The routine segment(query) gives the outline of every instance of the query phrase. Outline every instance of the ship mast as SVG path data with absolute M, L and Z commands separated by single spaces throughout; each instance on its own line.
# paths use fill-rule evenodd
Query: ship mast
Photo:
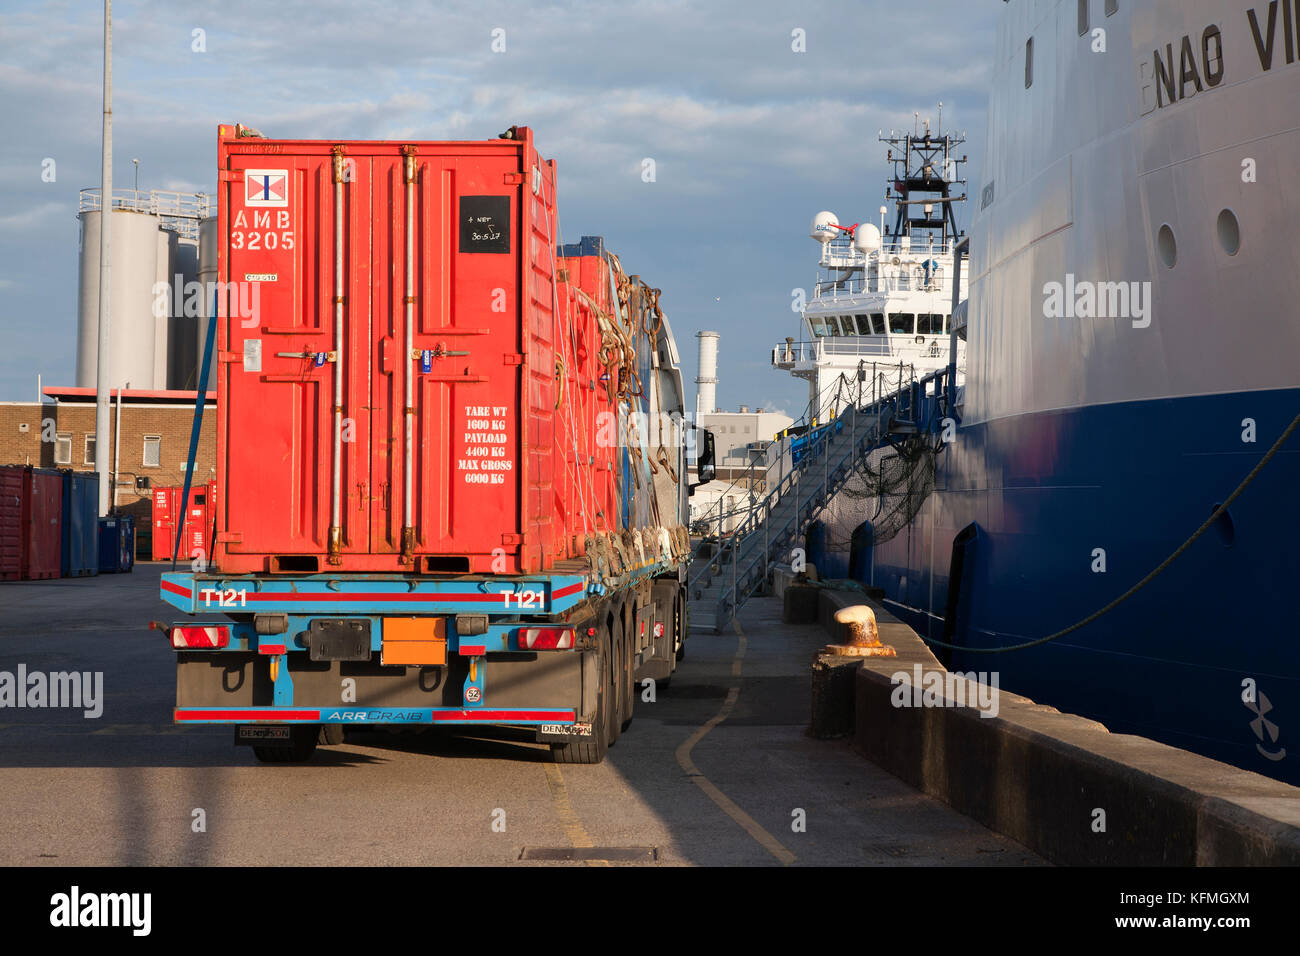
M 913 133 L 899 133 L 892 130 L 888 136 L 879 136 L 880 141 L 889 145 L 888 160 L 892 166 L 892 183 L 886 187 L 885 202 L 894 202 L 897 209 L 892 235 L 896 238 L 905 236 L 915 239 L 934 238 L 941 247 L 964 234 L 957 227 L 953 205 L 966 199 L 964 171 L 967 155 L 957 155 L 957 148 L 966 142 L 965 135 L 943 133 L 940 129 L 932 131 L 930 119 L 922 121 L 918 119 Z M 961 186 L 962 195 L 952 195 L 956 186 Z M 940 102 L 940 125 L 943 107 Z

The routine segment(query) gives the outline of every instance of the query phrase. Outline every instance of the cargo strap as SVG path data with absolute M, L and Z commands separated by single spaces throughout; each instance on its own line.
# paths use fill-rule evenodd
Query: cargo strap
M 185 520 L 188 513 L 188 502 L 192 479 L 194 473 L 210 367 L 215 344 L 216 330 L 218 322 L 217 301 L 217 293 L 214 289 L 212 314 L 208 327 L 200 370 L 195 408 L 181 506 L 181 519 L 176 532 L 173 554 L 172 571 L 176 569 L 178 554 L 184 535 Z

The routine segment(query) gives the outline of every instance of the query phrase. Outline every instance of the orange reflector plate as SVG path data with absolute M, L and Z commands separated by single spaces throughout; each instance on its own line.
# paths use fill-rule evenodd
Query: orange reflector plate
M 382 621 L 381 650 L 381 663 L 385 666 L 423 666 L 446 665 L 446 652 L 445 619 L 438 617 L 386 618 Z

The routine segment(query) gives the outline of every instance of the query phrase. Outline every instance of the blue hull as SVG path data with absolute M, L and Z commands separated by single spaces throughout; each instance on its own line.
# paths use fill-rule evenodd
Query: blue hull
M 934 491 L 908 529 L 872 549 L 864 579 L 885 590 L 891 608 L 923 635 L 944 640 L 954 537 L 974 524 L 955 598 L 951 643 L 972 648 L 998 648 L 1045 636 L 1085 618 L 1123 593 L 1171 555 L 1248 474 L 1300 409 L 1300 389 L 1103 405 L 1015 417 L 963 428 L 939 458 Z M 1300 575 L 1300 436 L 1298 432 L 1273 458 L 1222 519 L 1135 596 L 1087 627 L 1041 647 L 996 654 L 955 651 L 945 658 L 953 670 L 998 670 L 1002 688 L 1102 722 L 1114 732 L 1142 735 L 1300 785 L 1300 631 L 1292 611 Z M 1256 442 L 1243 442 L 1243 419 L 1255 420 Z M 1257 693 L 1254 704 L 1245 703 L 1252 680 Z M 1100 570 L 1096 549 L 1104 549 L 1105 571 Z

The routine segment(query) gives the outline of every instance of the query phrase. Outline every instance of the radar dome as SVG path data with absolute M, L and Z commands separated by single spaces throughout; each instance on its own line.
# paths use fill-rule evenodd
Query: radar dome
M 870 223 L 862 223 L 856 228 L 853 244 L 855 250 L 861 253 L 868 254 L 879 250 L 881 246 L 881 235 L 878 227 Z
M 821 243 L 826 243 L 835 237 L 838 231 L 835 227 L 839 225 L 835 215 L 828 211 L 821 211 L 813 218 L 810 230 L 810 237 Z

